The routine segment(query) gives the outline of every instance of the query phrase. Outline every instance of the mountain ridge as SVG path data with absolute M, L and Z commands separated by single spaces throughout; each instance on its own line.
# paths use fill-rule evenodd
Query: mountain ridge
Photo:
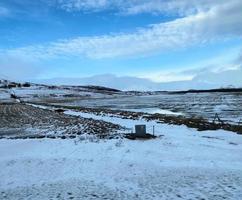
M 183 81 L 163 82 L 155 82 L 148 79 L 129 76 L 118 76 L 110 74 L 101 74 L 103 75 L 98 75 L 82 78 L 63 78 L 41 79 L 36 79 L 31 81 L 34 82 L 43 84 L 60 85 L 96 85 L 105 87 L 114 88 L 120 90 L 129 91 L 133 90 L 138 91 L 175 91 L 195 89 L 201 90 L 202 89 L 211 89 L 224 87 L 228 87 L 230 85 L 222 85 L 214 83 L 208 82 L 203 82 L 199 80 L 198 81 L 194 80 Z

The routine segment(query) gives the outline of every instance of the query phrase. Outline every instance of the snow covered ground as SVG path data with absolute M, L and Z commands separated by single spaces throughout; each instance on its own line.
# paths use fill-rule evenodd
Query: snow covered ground
M 155 125 L 156 129 L 157 139 L 145 141 L 139 140 L 134 141 L 125 139 L 101 140 L 81 136 L 77 139 L 63 140 L 59 139 L 21 140 L 0 140 L 0 199 L 217 199 L 240 199 L 242 195 L 242 136 L 233 133 L 220 130 L 199 132 L 184 126 L 176 126 L 138 120 L 131 120 L 105 116 L 96 116 L 91 114 L 69 111 L 65 114 L 78 115 L 84 117 L 101 118 L 106 121 L 115 122 L 130 128 L 137 123 L 147 124 L 148 128 Z
M 141 109 L 122 109 L 125 110 L 133 112 L 142 112 L 152 114 L 158 114 L 156 113 L 160 114 L 175 115 L 184 115 L 181 113 L 177 112 L 173 112 L 168 110 L 156 108 L 145 108 Z
M 71 101 L 82 99 L 97 98 L 105 98 L 110 97 L 110 95 L 113 97 L 118 96 L 122 96 L 122 92 L 118 92 L 102 89 L 104 90 L 98 90 L 97 88 L 93 87 L 71 86 L 52 86 L 42 85 L 32 84 L 28 87 L 21 87 L 5 88 L 0 82 L 0 101 L 2 102 L 6 102 L 13 101 L 9 95 L 14 94 L 19 98 L 24 101 L 39 101 L 44 99 L 45 100 L 51 100 L 55 102 L 55 100 L 59 101 L 64 99 L 66 102 Z
M 210 121 L 214 119 L 215 114 L 218 113 L 220 118 L 225 121 L 229 123 L 238 124 L 238 122 L 242 116 L 242 97 L 241 93 L 208 93 L 182 94 L 178 94 L 162 93 L 164 94 L 152 95 L 145 95 L 137 96 L 133 95 L 129 96 L 120 96 L 119 98 L 99 99 L 91 98 L 93 99 L 82 99 L 71 102 L 66 102 L 58 105 L 65 105 L 86 107 L 95 108 L 104 108 L 120 110 L 136 111 L 138 112 L 140 111 L 150 113 L 154 113 L 182 115 L 189 117 L 201 117 Z
M 217 113 L 221 119 L 228 123 L 237 124 L 241 120 L 242 110 L 242 97 L 241 92 L 234 93 L 232 92 L 219 92 L 197 93 L 177 94 L 164 92 L 162 93 L 139 93 L 139 95 L 131 92 L 114 91 L 107 88 L 99 90 L 100 88 L 92 86 L 87 87 L 81 86 L 54 86 L 31 84 L 30 87 L 14 87 L 9 89 L 6 82 L 4 86 L 0 79 L 0 102 L 14 102 L 16 101 L 10 98 L 11 94 L 14 94 L 23 101 L 35 103 L 45 103 L 66 106 L 76 106 L 94 108 L 104 108 L 120 110 L 125 110 L 138 112 L 157 113 L 173 115 L 183 115 L 189 117 L 201 117 L 210 121 L 213 121 L 215 114 Z
M 98 115 L 65 109 L 64 114 L 96 119 L 121 125 L 127 127 L 130 132 L 136 124 L 146 124 L 148 133 L 152 133 L 154 125 L 157 138 L 152 140 L 104 139 L 98 139 L 93 136 L 81 135 L 75 139 L 20 139 L 14 140 L 0 139 L 0 199 L 14 200 L 19 199 L 35 199 L 39 200 L 50 199 L 150 199 L 187 199 L 214 200 L 231 199 L 240 200 L 242 196 L 242 136 L 231 132 L 221 130 L 200 132 L 196 130 L 182 126 L 164 124 L 153 121 L 123 119 L 119 116 L 106 114 Z M 140 100 L 140 106 L 136 106 L 140 97 L 129 97 L 119 98 L 119 94 L 112 94 L 109 101 L 107 95 L 84 90 L 77 92 L 62 88 L 52 89 L 33 86 L 29 88 L 19 88 L 11 90 L 18 96 L 24 99 L 38 99 L 48 97 L 66 98 L 66 95 L 80 95 L 88 98 L 79 103 L 89 103 L 96 107 L 100 104 L 108 107 L 115 108 L 111 103 L 113 102 L 121 106 L 131 102 L 135 105 L 134 111 L 145 110 L 150 113 L 156 112 L 158 107 L 160 112 L 167 114 L 184 114 L 181 109 L 181 113 L 171 111 L 167 104 L 160 105 L 161 96 L 156 96 L 158 106 L 150 107 L 144 106 L 153 101 L 155 97 L 141 97 L 147 100 L 147 104 Z M 242 112 L 233 105 L 240 105 L 242 99 L 238 97 L 228 106 L 223 106 L 223 101 L 231 100 L 229 98 L 223 99 L 222 95 L 217 97 L 222 103 L 215 106 L 216 113 L 230 108 L 232 114 L 238 110 L 238 115 Z M 183 106 L 188 102 L 195 103 L 195 110 L 200 108 L 207 112 L 198 102 L 195 95 L 195 101 L 190 101 L 190 95 L 187 101 L 177 104 Z M 2 89 L 0 95 L 0 101 L 9 100 L 10 93 Z M 45 109 L 54 109 L 50 107 L 34 105 L 35 107 Z M 206 100 L 207 96 L 200 95 L 201 101 Z M 89 97 L 95 98 L 91 102 Z M 130 106 L 123 109 L 132 109 Z M 171 102 L 170 98 L 165 102 Z

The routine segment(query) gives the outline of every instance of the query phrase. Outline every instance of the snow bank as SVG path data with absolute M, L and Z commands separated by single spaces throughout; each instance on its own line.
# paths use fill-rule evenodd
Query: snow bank
M 225 197 L 229 199 L 238 199 L 241 194 L 242 178 L 242 161 L 241 157 L 242 145 L 242 136 L 222 131 L 207 131 L 201 134 L 194 130 L 183 127 L 163 125 L 163 136 L 155 140 L 143 141 L 132 141 L 124 139 L 104 140 L 93 142 L 86 140 L 81 141 L 73 140 L 50 139 L 32 140 L 0 140 L 0 169 L 0 178 L 0 198 L 2 194 L 6 199 L 29 198 L 32 194 L 32 199 L 48 199 L 58 194 L 65 199 L 69 196 L 90 199 L 96 198 L 133 199 L 175 199 L 180 196 L 185 199 L 192 198 L 216 199 L 216 196 Z M 207 138 L 208 135 L 215 138 Z

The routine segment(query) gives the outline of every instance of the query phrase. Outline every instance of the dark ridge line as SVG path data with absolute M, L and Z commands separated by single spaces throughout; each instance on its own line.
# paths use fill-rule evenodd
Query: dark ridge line
M 178 91 L 171 91 L 167 93 L 174 94 L 179 94 L 194 93 L 212 93 L 221 92 L 225 93 L 236 92 L 242 92 L 242 88 L 218 88 L 220 89 L 215 89 L 199 90 L 194 90 L 196 89 L 192 90 L 194 89 L 190 90 Z

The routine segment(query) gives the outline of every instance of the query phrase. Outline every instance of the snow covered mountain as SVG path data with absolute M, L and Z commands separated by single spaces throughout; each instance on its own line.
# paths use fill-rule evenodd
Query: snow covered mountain
M 119 76 L 111 74 L 104 74 L 98 75 L 82 78 L 65 78 L 67 77 L 60 78 L 60 77 L 48 79 L 16 80 L 16 82 L 28 82 L 45 84 L 50 85 L 91 85 L 102 86 L 122 90 L 131 91 L 129 90 L 144 91 L 157 91 L 182 90 L 197 89 L 201 90 L 218 88 L 225 87 L 242 87 L 242 65 L 235 70 L 233 69 L 217 72 L 213 72 L 205 70 L 196 74 L 191 80 L 182 81 L 164 82 L 155 82 L 149 79 L 144 78 L 140 78 L 132 76 Z M 3 76 L 0 76 L 0 84 L 6 84 L 6 80 L 14 80 L 12 79 L 8 79 Z
M 242 80 L 239 72 L 234 74 L 232 70 L 230 73 L 226 72 L 216 73 L 210 74 L 209 76 L 205 73 L 195 76 L 192 80 L 184 81 L 163 82 L 159 83 L 160 82 L 154 82 L 148 79 L 129 76 L 118 76 L 111 74 L 106 74 L 93 76 L 85 78 L 62 78 L 44 79 L 32 80 L 32 82 L 57 85 L 96 85 L 124 90 L 152 91 L 159 90 L 178 90 L 201 89 L 210 89 L 223 87 L 227 87 L 233 85 L 233 87 L 242 87 Z M 233 82 L 229 80 L 223 85 L 221 80 L 226 80 L 226 76 L 233 77 Z

